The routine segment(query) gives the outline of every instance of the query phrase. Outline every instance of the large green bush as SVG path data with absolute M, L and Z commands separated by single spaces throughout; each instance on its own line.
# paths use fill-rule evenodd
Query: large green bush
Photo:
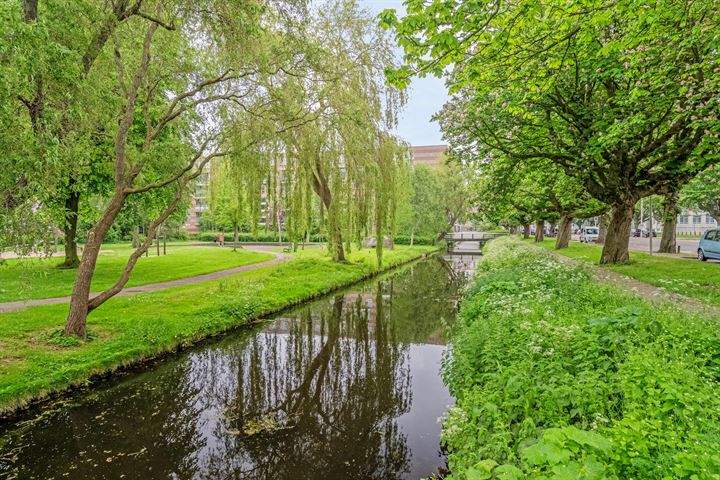
M 435 244 L 433 236 L 421 236 L 415 235 L 412 240 L 413 245 L 433 245 Z M 409 245 L 411 238 L 409 235 L 402 235 L 398 235 L 394 238 L 394 242 L 399 245 Z
M 455 329 L 453 347 L 444 364 L 444 375 L 457 402 L 444 421 L 443 440 L 448 449 L 451 479 L 531 478 L 544 479 L 720 479 L 720 337 L 717 323 L 709 319 L 693 316 L 667 306 L 658 307 L 616 287 L 596 282 L 584 269 L 558 262 L 552 255 L 511 238 L 502 238 L 489 243 L 473 286 L 467 293 Z

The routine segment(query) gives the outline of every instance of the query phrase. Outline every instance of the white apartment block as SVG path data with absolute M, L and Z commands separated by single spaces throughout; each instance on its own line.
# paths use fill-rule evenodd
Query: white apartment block
M 682 211 L 678 218 L 676 229 L 676 233 L 679 235 L 698 235 L 708 229 L 717 227 L 717 220 L 713 218 L 709 213 L 690 210 L 682 210 Z

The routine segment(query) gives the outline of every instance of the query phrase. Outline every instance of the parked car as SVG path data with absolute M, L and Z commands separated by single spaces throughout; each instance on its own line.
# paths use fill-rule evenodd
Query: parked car
M 645 238 L 649 237 L 649 233 L 647 229 L 643 229 L 641 232 L 641 236 L 644 238 Z M 653 228 L 652 235 L 653 237 L 657 237 L 657 231 L 654 229 Z
M 644 228 L 633 228 L 635 229 L 631 229 L 631 236 L 634 237 L 638 237 L 645 238 L 649 237 L 648 229 Z M 657 233 L 658 233 L 656 229 L 653 229 L 652 234 L 653 237 L 657 237 Z
M 708 259 L 720 259 L 720 230 L 707 230 L 702 236 L 699 242 L 697 253 L 698 260 L 705 261 Z
M 599 228 L 590 226 L 591 227 L 582 227 L 580 235 L 580 242 L 584 243 L 595 242 L 598 240 L 599 234 Z

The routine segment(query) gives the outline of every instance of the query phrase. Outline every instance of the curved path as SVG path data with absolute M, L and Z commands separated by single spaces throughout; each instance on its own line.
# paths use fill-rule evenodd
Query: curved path
M 142 293 L 158 291 L 174 287 L 195 284 L 217 279 L 269 266 L 286 262 L 294 258 L 292 255 L 271 251 L 268 249 L 259 246 L 247 250 L 269 253 L 275 256 L 275 258 L 258 263 L 244 265 L 224 270 L 163 282 L 142 285 L 125 288 L 115 296 L 124 296 Z M 0 313 L 12 312 L 35 306 L 49 305 L 69 303 L 71 298 L 70 296 L 16 301 L 0 303 Z M 91 296 L 99 294 L 95 292 Z

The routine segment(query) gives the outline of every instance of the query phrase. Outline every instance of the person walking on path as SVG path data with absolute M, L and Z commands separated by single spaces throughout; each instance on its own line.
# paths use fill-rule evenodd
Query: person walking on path
M 219 235 L 219 244 L 221 247 L 224 246 L 224 234 L 222 231 Z

